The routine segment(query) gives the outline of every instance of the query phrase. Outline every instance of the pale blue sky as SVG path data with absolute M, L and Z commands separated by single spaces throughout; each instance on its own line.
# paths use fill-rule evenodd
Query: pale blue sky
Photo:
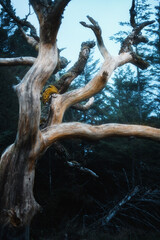
M 110 40 L 109 41 L 109 37 L 121 30 L 125 29 L 119 25 L 119 21 L 129 21 L 129 8 L 130 10 L 132 0 L 72 0 L 68 5 L 64 13 L 64 17 L 62 23 L 58 36 L 58 47 L 61 48 L 66 47 L 67 49 L 63 51 L 62 55 L 68 58 L 67 59 L 72 61 L 71 64 L 72 64 L 77 60 L 81 43 L 88 40 L 95 40 L 95 36 L 90 29 L 85 28 L 78 23 L 81 21 L 88 21 L 86 14 L 92 17 L 98 22 L 102 29 L 103 38 L 106 46 L 111 53 L 111 54 L 116 55 L 119 50 L 119 45 Z M 28 11 L 28 0 L 20 0 L 11 0 L 16 10 L 18 16 L 23 17 Z M 32 15 L 29 20 L 38 28 L 38 24 L 34 15 Z M 101 57 L 96 47 L 95 50 L 95 57 L 99 58 Z M 153 5 L 156 3 L 156 0 L 149 0 L 148 2 Z

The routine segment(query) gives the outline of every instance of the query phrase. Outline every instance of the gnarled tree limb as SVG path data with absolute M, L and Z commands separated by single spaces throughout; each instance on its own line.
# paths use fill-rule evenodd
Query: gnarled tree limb
M 135 42 L 134 40 L 136 37 L 135 30 L 125 39 L 122 45 L 119 55 L 115 57 L 110 55 L 110 54 L 105 47 L 103 41 L 101 34 L 101 30 L 97 22 L 93 18 L 87 17 L 92 24 L 91 25 L 81 22 L 82 25 L 93 30 L 93 31 L 96 36 L 99 48 L 104 58 L 104 62 L 100 70 L 94 78 L 88 83 L 83 87 L 79 89 L 59 95 L 51 102 L 51 108 L 52 114 L 49 116 L 51 117 L 49 122 L 51 126 L 51 124 L 62 123 L 63 115 L 66 109 L 71 106 L 86 99 L 91 97 L 100 91 L 104 88 L 113 71 L 118 67 L 124 64 L 128 63 L 132 63 L 142 69 L 148 68 L 148 64 L 141 58 L 135 54 L 132 50 L 132 46 Z M 153 23 L 151 22 L 143 24 L 143 28 L 147 25 Z M 68 73 L 68 77 L 72 80 L 72 74 Z M 142 27 L 142 26 L 138 29 L 139 33 Z M 136 32 L 137 34 L 137 29 Z
M 140 68 L 143 70 L 147 68 L 149 65 L 149 63 L 148 63 L 141 58 L 141 57 L 136 55 L 136 54 L 133 50 L 132 45 L 138 45 L 138 44 L 143 42 L 144 43 L 148 42 L 148 39 L 144 36 L 141 33 L 144 27 L 148 26 L 154 23 L 154 21 L 146 21 L 140 24 L 141 25 L 136 24 L 136 22 L 135 18 L 137 13 L 136 14 L 135 5 L 135 0 L 132 0 L 132 6 L 130 10 L 130 23 L 133 29 L 131 33 L 129 35 L 122 43 L 121 48 L 119 54 L 119 56 L 124 55 L 124 53 L 130 53 L 132 57 L 131 61 L 128 59 L 131 63 Z
M 36 59 L 37 58 L 33 57 L 27 56 L 29 57 L 23 57 L 7 58 L 0 58 L 0 66 L 9 66 L 26 65 L 33 65 Z M 63 69 L 68 65 L 68 61 L 67 59 L 63 57 L 59 57 L 59 60 L 55 69 L 53 72 L 54 74 L 61 70 L 62 69 Z
M 17 227 L 19 226 L 23 226 L 30 221 L 39 207 L 33 196 L 33 188 L 35 172 L 35 162 L 43 147 L 43 142 L 42 135 L 39 128 L 39 124 L 41 111 L 40 100 L 40 95 L 42 88 L 57 66 L 58 58 L 58 52 L 56 44 L 57 31 L 58 31 L 61 21 L 63 11 L 69 0 L 54 1 L 57 6 L 55 10 L 51 8 L 47 9 L 47 7 L 41 5 L 42 1 L 38 1 L 32 0 L 33 6 L 41 10 L 42 14 L 41 15 L 40 27 L 41 31 L 40 36 L 40 43 L 38 56 L 30 69 L 19 84 L 15 88 L 18 96 L 19 104 L 19 113 L 18 130 L 15 142 L 2 154 L 0 165 L 0 174 L 1 178 L 0 189 L 0 212 L 1 216 L 0 220 L 8 222 Z M 7 214 L 4 218 L 1 213 L 4 208 Z M 53 26 L 50 20 L 55 20 Z M 48 11 L 52 11 L 50 15 Z
M 67 91 L 72 81 L 79 75 L 83 72 L 84 68 L 89 57 L 90 52 L 91 50 L 95 45 L 94 41 L 86 41 L 88 42 L 83 42 L 81 45 L 81 49 L 79 55 L 79 57 L 77 61 L 74 65 L 74 66 L 69 69 L 58 81 L 55 85 L 59 90 L 60 95 L 61 94 Z
M 110 57 L 110 55 L 105 46 L 103 41 L 101 28 L 100 27 L 98 23 L 98 22 L 95 21 L 92 17 L 88 16 L 87 17 L 91 23 L 92 24 L 87 24 L 84 22 L 80 22 L 83 26 L 91 29 L 94 33 L 96 37 L 98 46 L 100 51 L 100 52 L 104 58 L 105 59 L 109 57 Z
M 37 58 L 31 57 L 27 56 L 29 57 L 23 57 L 7 58 L 0 58 L 0 66 L 5 66 L 3 65 L 10 66 L 25 65 L 33 65 L 36 59 Z
M 61 94 L 53 95 L 51 99 L 51 109 L 48 126 L 41 130 L 39 127 L 41 111 L 40 94 L 44 85 L 48 79 L 55 70 L 58 62 L 58 51 L 56 43 L 57 34 L 61 21 L 64 9 L 70 0 L 55 0 L 54 2 L 49 0 L 29 0 L 37 15 L 40 25 L 40 37 L 39 46 L 38 56 L 30 69 L 19 84 L 15 87 L 19 101 L 19 115 L 18 130 L 15 142 L 3 153 L 0 163 L 0 214 L 5 209 L 7 215 L 5 220 L 15 226 L 23 226 L 29 222 L 39 207 L 34 198 L 33 191 L 35 168 L 35 163 L 38 157 L 45 152 L 46 149 L 56 141 L 63 138 L 79 137 L 94 140 L 102 139 L 106 137 L 119 136 L 123 137 L 133 136 L 160 141 L 160 129 L 144 126 L 134 125 L 106 124 L 99 126 L 94 126 L 77 122 L 71 123 L 62 123 L 63 116 L 67 108 L 93 96 L 102 90 L 113 72 L 117 67 L 130 62 L 139 66 L 145 68 L 146 66 L 139 57 L 135 56 L 132 50 L 132 45 L 145 39 L 140 36 L 140 32 L 148 23 L 136 27 L 123 43 L 119 55 L 115 57 L 111 56 L 105 47 L 103 41 L 101 34 L 101 30 L 97 22 L 93 18 L 89 17 L 88 18 L 92 25 L 83 24 L 84 26 L 92 29 L 96 37 L 100 51 L 104 58 L 104 63 L 94 78 L 83 87 L 69 92 L 66 92 L 72 80 L 82 72 L 88 57 L 90 49 L 94 44 L 86 46 L 82 46 L 82 55 L 66 77 L 68 81 L 63 80 L 59 89 Z M 33 28 L 24 21 L 13 16 L 14 20 L 21 26 L 26 26 Z M 67 83 L 64 90 L 61 85 Z M 2 7 L 4 1 L 0 0 Z
M 108 73 L 104 71 L 104 72 L 100 73 L 105 69 L 105 64 L 101 69 L 101 71 L 88 83 L 83 87 L 69 92 L 65 93 L 61 95 L 56 95 L 54 99 L 52 97 L 51 106 L 52 112 L 54 115 L 53 114 L 50 116 L 52 116 L 50 120 L 50 125 L 58 123 L 61 123 L 63 118 L 64 113 L 68 107 L 87 99 L 91 97 L 103 89 L 106 84 L 108 80 Z M 111 69 L 112 71 L 114 70 L 112 69 Z
M 140 43 L 141 42 L 147 42 L 146 36 L 145 38 L 144 36 L 140 34 L 142 29 L 145 27 L 154 23 L 154 21 L 147 21 L 143 23 L 138 26 L 136 26 L 123 42 L 119 53 L 129 52 L 133 52 L 132 47 L 132 45 L 136 45 Z
M 160 129 L 155 128 L 146 126 L 136 125 L 114 124 L 105 124 L 97 126 L 94 126 L 87 124 L 75 122 L 71 122 L 73 123 L 65 123 L 54 125 L 45 129 L 42 130 L 42 136 L 44 143 L 45 148 L 50 146 L 53 142 L 58 140 L 62 138 L 84 138 L 92 140 L 98 140 L 103 138 L 117 136 L 126 137 L 133 136 L 141 138 L 148 138 L 153 140 L 160 141 Z
M 10 10 L 4 2 L 3 0 L 0 0 L 0 4 L 8 14 L 14 21 L 17 25 L 22 27 L 25 26 L 29 28 L 30 28 L 31 32 L 31 34 L 35 39 L 35 40 L 39 41 L 39 37 L 37 35 L 36 28 L 29 22 L 24 19 L 20 19 L 20 18 L 16 16 L 14 12 Z
M 74 109 L 76 109 L 81 111 L 85 111 L 89 109 L 90 109 L 94 102 L 94 97 L 91 97 L 84 105 L 80 104 L 76 104 L 71 107 Z

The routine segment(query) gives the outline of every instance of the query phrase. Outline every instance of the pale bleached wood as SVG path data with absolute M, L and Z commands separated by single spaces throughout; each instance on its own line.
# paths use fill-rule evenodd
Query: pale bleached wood
M 54 99 L 53 98 L 51 104 L 52 112 L 54 112 L 54 115 L 52 115 L 52 119 L 50 121 L 50 125 L 53 124 L 60 123 L 62 122 L 64 113 L 69 106 L 70 108 L 70 106 L 80 102 L 93 96 L 97 93 L 101 91 L 105 86 L 108 80 L 108 73 L 106 72 L 101 72 L 95 76 L 90 82 L 83 87 L 69 92 L 65 93 L 62 95 L 56 95 Z
M 148 138 L 156 141 L 160 141 L 160 129 L 155 128 L 147 126 L 137 125 L 115 124 L 105 124 L 97 126 L 76 122 L 71 122 L 73 123 L 65 123 L 54 125 L 43 130 L 42 131 L 42 137 L 44 142 L 44 146 L 45 148 L 50 146 L 53 142 L 63 138 L 84 138 L 93 140 L 97 140 L 108 137 L 113 137 L 117 136 L 122 137 L 126 137 L 133 136 L 141 138 Z
M 89 109 L 90 109 L 94 102 L 94 97 L 91 97 L 84 105 L 82 104 L 76 104 L 71 107 L 73 108 L 81 111 L 85 111 Z
M 97 40 L 97 44 L 100 52 L 104 59 L 107 59 L 111 57 L 111 56 L 104 43 L 102 36 L 102 31 L 98 23 L 98 22 L 95 21 L 92 17 L 88 16 L 87 15 L 88 20 L 92 23 L 90 24 L 86 24 L 86 23 L 82 21 L 80 22 L 84 27 L 89 28 L 93 31 L 95 35 Z
M 17 136 L 14 143 L 5 152 L 1 157 L 0 166 L 0 224 L 10 224 L 16 227 L 21 227 L 30 223 L 32 218 L 39 208 L 39 206 L 34 197 L 33 190 L 35 174 L 35 164 L 36 160 L 43 151 L 43 143 L 42 135 L 39 129 L 40 115 L 41 111 L 40 94 L 42 88 L 57 66 L 58 58 L 58 53 L 56 43 L 57 32 L 61 23 L 61 20 L 64 9 L 69 0 L 61 0 L 59 1 L 55 0 L 53 4 L 49 9 L 44 3 L 44 1 L 31 1 L 34 8 L 36 5 L 36 13 L 41 17 L 40 22 L 41 23 L 40 30 L 40 39 L 38 56 L 30 69 L 19 84 L 14 87 L 18 97 L 19 103 L 19 116 Z M 40 15 L 37 12 L 40 11 Z
M 32 142 L 38 137 L 39 125 L 41 110 L 40 101 L 40 94 L 44 85 L 53 72 L 57 65 L 58 59 L 58 53 L 56 44 L 52 45 L 53 44 L 44 44 L 40 44 L 39 52 L 38 56 L 34 64 L 27 73 L 19 84 L 14 88 L 17 92 L 19 101 L 19 115 L 18 132 L 17 136 L 16 141 L 22 141 L 29 136 L 32 138 Z
M 117 56 L 113 56 L 109 53 L 104 44 L 101 34 L 101 29 L 97 22 L 92 18 L 88 16 L 88 18 L 91 24 L 87 24 L 84 22 L 80 22 L 83 26 L 91 29 L 94 33 L 96 37 L 99 49 L 104 59 L 104 62 L 100 70 L 94 78 L 82 88 L 59 95 L 51 102 L 51 109 L 52 113 L 49 120 L 49 125 L 60 123 L 62 122 L 64 113 L 67 108 L 77 103 L 89 98 L 93 96 L 102 90 L 106 85 L 110 77 L 115 69 L 127 63 L 131 63 L 142 69 L 145 69 L 150 65 L 134 53 L 132 49 L 131 45 L 137 43 L 134 40 L 139 38 L 140 31 L 145 27 L 153 23 L 153 21 L 149 21 L 140 25 L 140 26 L 133 30 L 131 34 L 123 41 L 122 46 L 120 52 Z
M 3 65 L 9 66 L 24 65 L 33 65 L 35 61 L 36 58 L 32 57 L 28 57 L 30 56 L 26 57 L 22 57 L 8 58 L 0 58 L 0 66 L 5 66 Z
M 19 101 L 19 115 L 18 130 L 15 142 L 5 151 L 1 158 L 0 167 L 0 218 L 3 222 L 10 223 L 15 227 L 23 226 L 31 222 L 33 216 L 39 207 L 33 195 L 33 189 L 35 173 L 35 165 L 36 161 L 45 150 L 56 141 L 65 138 L 84 138 L 94 140 L 115 136 L 124 137 L 132 136 L 144 138 L 148 138 L 153 140 L 160 141 L 160 129 L 144 126 L 134 125 L 106 124 L 99 126 L 94 126 L 81 123 L 61 123 L 65 112 L 67 108 L 75 104 L 91 97 L 101 91 L 105 86 L 112 73 L 117 67 L 129 62 L 145 67 L 144 63 L 130 51 L 130 37 L 125 41 L 118 57 L 111 56 L 104 45 L 98 23 L 92 18 L 88 18 L 92 25 L 90 27 L 95 33 L 100 51 L 104 59 L 104 63 L 94 78 L 82 88 L 62 94 L 54 95 L 51 100 L 51 116 L 48 122 L 49 126 L 42 130 L 39 129 L 41 108 L 40 103 L 40 93 L 44 85 L 55 69 L 58 61 L 58 53 L 56 43 L 57 34 L 61 21 L 64 9 L 70 0 L 56 0 L 54 1 L 44 0 L 39 1 L 29 0 L 38 17 L 40 25 L 40 40 L 36 39 L 39 43 L 39 51 L 38 56 L 34 61 L 33 65 L 21 81 L 15 88 Z M 14 16 L 12 18 L 22 26 L 27 26 L 34 30 L 31 25 L 28 25 Z M 143 26 L 135 30 L 138 35 Z M 5 218 L 1 215 L 5 208 Z M 139 35 L 137 42 L 143 40 Z M 4 1 L 0 0 L 1 6 Z

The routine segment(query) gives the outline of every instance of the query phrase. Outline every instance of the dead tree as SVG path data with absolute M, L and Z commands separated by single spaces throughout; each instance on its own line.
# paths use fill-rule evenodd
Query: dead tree
M 134 53 L 132 46 L 144 41 L 145 38 L 141 35 L 141 31 L 144 27 L 153 23 L 153 21 L 147 21 L 138 26 L 132 24 L 134 15 L 131 22 L 133 29 L 129 36 L 123 42 L 118 56 L 112 56 L 108 51 L 104 44 L 102 37 L 101 30 L 97 22 L 92 18 L 88 16 L 89 23 L 81 22 L 83 26 L 92 30 L 96 37 L 99 50 L 103 57 L 104 61 L 99 71 L 92 80 L 83 87 L 72 91 L 68 90 L 71 83 L 83 70 L 91 48 L 95 45 L 92 41 L 82 44 L 81 53 L 77 62 L 67 73 L 63 75 L 59 81 L 57 87 L 60 93 L 51 95 L 50 108 L 50 112 L 45 127 L 40 128 L 41 106 L 41 92 L 48 79 L 59 65 L 60 60 L 56 40 L 63 12 L 70 0 L 29 0 L 37 16 L 40 26 L 40 37 L 37 36 L 35 29 L 29 22 L 20 19 L 7 9 L 7 5 L 5 5 L 5 1 L 0 0 L 1 5 L 21 28 L 26 40 L 39 51 L 36 59 L 26 57 L 18 59 L 0 59 L 0 65 L 6 65 L 29 64 L 32 66 L 20 83 L 15 88 L 19 102 L 19 118 L 17 134 L 14 143 L 7 148 L 1 157 L 0 164 L 0 212 L 1 222 L 18 228 L 28 225 L 33 217 L 40 208 L 33 195 L 33 189 L 35 173 L 35 164 L 37 160 L 55 141 L 65 138 L 77 137 L 95 140 L 113 136 L 133 136 L 143 138 L 149 138 L 156 141 L 160 141 L 160 130 L 152 127 L 136 125 L 111 124 L 107 124 L 96 126 L 76 122 L 62 123 L 65 111 L 70 107 L 92 97 L 103 89 L 106 85 L 111 75 L 115 69 L 127 63 L 133 64 L 142 69 L 146 69 L 149 65 L 145 61 Z M 27 36 L 22 27 L 27 25 L 31 30 L 31 35 Z

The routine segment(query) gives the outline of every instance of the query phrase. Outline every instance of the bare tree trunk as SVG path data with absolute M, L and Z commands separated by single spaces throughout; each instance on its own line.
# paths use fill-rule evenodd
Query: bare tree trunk
M 35 172 L 35 168 L 33 166 L 31 169 L 31 162 L 27 160 L 29 159 L 29 155 L 30 147 L 27 142 L 24 146 L 17 149 L 14 145 L 10 146 L 10 150 L 7 151 L 2 160 L 4 161 L 4 165 L 1 164 L 1 178 L 0 189 L 1 197 L 0 201 L 1 211 L 1 220 L 5 223 L 10 222 L 14 226 L 22 226 L 24 223 L 27 224 L 31 221 L 32 218 L 39 208 L 38 204 L 35 200 L 33 194 L 33 188 Z
M 33 65 L 21 81 L 15 88 L 19 102 L 19 115 L 18 130 L 15 142 L 10 146 L 6 150 L 2 155 L 0 162 L 0 223 L 5 225 L 5 228 L 10 229 L 14 235 L 14 231 L 19 235 L 19 239 L 23 239 L 22 234 L 27 240 L 27 232 L 26 230 L 30 223 L 33 217 L 40 208 L 33 195 L 33 190 L 35 174 L 35 165 L 36 161 L 45 149 L 44 148 L 43 138 L 39 128 L 41 111 L 40 94 L 44 85 L 57 66 L 58 58 L 58 53 L 56 43 L 57 32 L 61 23 L 61 18 L 65 7 L 70 0 L 61 0 L 55 1 L 49 8 L 50 0 L 47 4 L 45 1 L 43 5 L 41 1 L 30 0 L 31 3 L 38 17 L 40 24 L 40 34 L 39 51 L 38 56 Z M 14 228 L 17 228 L 17 232 Z
M 99 126 L 94 126 L 82 123 L 72 122 L 74 123 L 62 123 L 63 117 L 66 109 L 82 101 L 92 97 L 103 89 L 107 83 L 111 75 L 116 68 L 127 63 L 131 63 L 143 69 L 147 68 L 148 64 L 133 52 L 132 46 L 145 39 L 140 33 L 143 28 L 153 23 L 153 21 L 148 21 L 138 26 L 134 26 L 130 35 L 125 39 L 117 56 L 112 56 L 105 47 L 101 34 L 101 30 L 97 22 L 93 18 L 88 17 L 91 24 L 81 23 L 85 27 L 92 29 L 96 37 L 99 49 L 104 59 L 104 62 L 101 68 L 94 78 L 83 87 L 75 90 L 66 92 L 74 78 L 78 76 L 82 71 L 88 58 L 89 51 L 95 44 L 88 42 L 82 45 L 81 53 L 78 61 L 70 71 L 60 79 L 60 83 L 59 94 L 51 96 L 50 111 L 47 124 L 43 129 L 40 129 L 41 103 L 40 100 L 42 88 L 57 66 L 58 58 L 58 53 L 56 43 L 56 39 L 62 16 L 65 7 L 71 0 L 44 0 L 38 1 L 34 0 L 30 0 L 34 10 L 38 17 L 40 25 L 40 37 L 38 45 L 39 52 L 37 58 L 32 60 L 30 63 L 35 62 L 22 80 L 15 88 L 19 101 L 19 115 L 18 130 L 15 142 L 5 150 L 1 158 L 0 163 L 0 221 L 2 225 L 2 239 L 28 239 L 29 235 L 28 230 L 31 220 L 40 207 L 33 195 L 33 190 L 36 160 L 57 140 L 69 137 L 78 137 L 96 140 L 112 136 L 133 136 L 149 138 L 160 142 L 160 129 L 145 126 L 133 125 L 111 124 L 106 124 Z M 13 12 L 10 12 L 14 20 L 23 26 L 25 22 L 13 16 Z M 0 0 L 0 4 L 7 9 L 2 0 Z M 5 236 L 7 230 L 9 236 Z M 88 172 L 87 168 L 82 169 Z

